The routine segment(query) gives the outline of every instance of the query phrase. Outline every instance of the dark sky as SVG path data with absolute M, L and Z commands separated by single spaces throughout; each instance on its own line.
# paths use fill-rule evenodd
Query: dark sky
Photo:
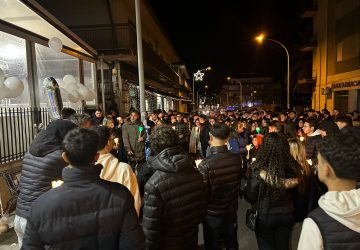
M 210 0 L 183 0 L 179 1 L 169 0 L 149 0 L 150 4 L 182 60 L 187 66 L 190 75 L 198 69 L 202 69 L 209 65 L 212 67 L 212 71 L 207 73 L 205 82 L 210 85 L 213 91 L 220 88 L 221 84 L 226 82 L 225 77 L 270 76 L 276 81 L 284 81 L 286 72 L 286 55 L 284 49 L 273 43 L 265 41 L 261 46 L 255 42 L 254 37 L 261 32 L 265 32 L 268 36 L 281 42 L 290 49 L 300 40 L 300 35 L 303 29 L 304 20 L 300 18 L 299 1 L 287 0 L 224 0 L 220 1 Z

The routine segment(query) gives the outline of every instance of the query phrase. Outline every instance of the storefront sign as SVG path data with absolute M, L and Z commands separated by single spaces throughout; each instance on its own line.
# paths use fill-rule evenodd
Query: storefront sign
M 360 86 L 360 81 L 352 81 L 348 82 L 341 82 L 332 84 L 332 88 L 344 88 L 353 87 Z

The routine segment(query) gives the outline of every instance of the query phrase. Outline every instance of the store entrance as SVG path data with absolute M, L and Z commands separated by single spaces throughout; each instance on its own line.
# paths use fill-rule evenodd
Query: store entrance
M 339 113 L 344 114 L 348 112 L 348 105 L 349 91 L 347 90 L 343 90 L 345 91 L 336 91 L 334 94 L 334 108 L 336 108 L 341 112 Z

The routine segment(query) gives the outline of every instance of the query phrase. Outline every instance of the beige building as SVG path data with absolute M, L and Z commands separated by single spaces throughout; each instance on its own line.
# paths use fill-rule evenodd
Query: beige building
M 360 109 L 360 0 L 313 0 L 304 13 L 302 18 L 313 18 L 313 27 L 316 44 L 313 49 L 313 59 L 312 74 L 313 82 L 312 107 L 316 110 L 320 110 L 324 108 L 331 110 L 335 108 L 339 109 L 342 113 L 350 112 Z

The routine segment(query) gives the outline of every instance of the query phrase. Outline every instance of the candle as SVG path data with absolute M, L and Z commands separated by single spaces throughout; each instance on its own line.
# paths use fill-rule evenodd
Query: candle
M 114 138 L 114 141 L 116 145 L 119 143 L 119 138 Z
M 55 188 L 61 186 L 64 182 L 61 180 L 56 180 L 58 181 L 54 181 L 50 182 L 52 183 L 52 188 Z

